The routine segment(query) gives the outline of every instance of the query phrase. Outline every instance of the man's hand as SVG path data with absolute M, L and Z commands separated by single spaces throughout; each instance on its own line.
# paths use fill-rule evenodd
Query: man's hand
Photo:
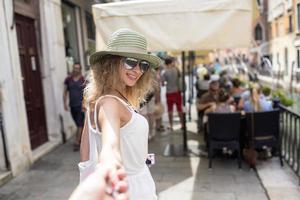
M 108 169 L 99 164 L 95 172 L 88 177 L 84 182 L 80 184 L 72 194 L 69 200 L 111 200 L 116 199 L 125 200 L 129 199 L 127 192 L 128 186 L 126 179 L 126 175 L 124 169 L 120 168 L 116 171 L 115 176 L 117 181 L 110 179 L 109 174 L 110 173 Z

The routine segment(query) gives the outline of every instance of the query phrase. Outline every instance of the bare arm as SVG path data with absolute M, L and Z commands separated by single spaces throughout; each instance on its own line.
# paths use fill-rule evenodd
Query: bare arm
M 239 102 L 237 107 L 239 108 L 237 109 L 243 110 L 244 108 L 244 104 L 245 102 L 243 98 L 241 98 Z
M 202 102 L 198 100 L 196 105 L 198 110 L 201 111 L 203 111 L 211 107 L 212 106 L 216 105 L 215 104 L 214 102 L 202 103 Z
M 215 112 L 216 108 L 216 104 L 212 105 L 208 108 L 206 109 L 205 109 L 204 113 L 207 114 L 213 112 Z
M 120 133 L 121 119 L 120 104 L 117 99 L 111 98 L 104 98 L 99 102 L 100 106 L 98 116 L 98 125 L 99 123 L 101 128 L 102 134 L 102 148 L 100 158 L 100 163 L 109 167 L 120 166 L 122 162 L 121 160 L 120 145 Z
M 86 116 L 84 125 L 81 138 L 80 151 L 80 156 L 81 162 L 89 160 L 89 138 L 88 129 L 87 118 Z
M 64 108 L 67 112 L 68 108 L 68 104 L 67 102 L 68 96 L 68 92 L 67 87 L 65 84 L 64 86 L 63 98 L 64 104 Z

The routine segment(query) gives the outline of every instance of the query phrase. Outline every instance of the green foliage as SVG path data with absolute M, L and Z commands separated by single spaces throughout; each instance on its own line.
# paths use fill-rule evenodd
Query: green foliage
M 264 95 L 265 96 L 269 96 L 271 93 L 271 88 L 267 86 L 263 86 L 262 88 L 262 92 Z
M 242 88 L 246 88 L 248 86 L 248 82 L 244 80 L 240 80 L 240 85 Z
M 277 90 L 273 92 L 273 98 L 277 98 L 279 99 L 281 104 L 287 107 L 292 106 L 294 103 L 293 99 L 289 98 L 285 95 L 284 91 L 280 89 L 277 89 Z

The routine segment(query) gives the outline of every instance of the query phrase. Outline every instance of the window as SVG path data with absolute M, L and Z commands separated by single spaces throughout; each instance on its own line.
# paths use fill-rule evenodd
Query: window
M 284 61 L 285 66 L 284 67 L 284 72 L 286 76 L 288 73 L 288 50 L 289 49 L 285 48 L 284 54 L 285 58 L 284 56 L 285 60 L 285 63 Z
M 66 56 L 67 68 L 68 73 L 72 72 L 72 67 L 75 62 L 80 62 L 79 52 L 77 36 L 77 25 L 75 11 L 75 7 L 64 2 L 62 2 L 62 7 L 61 5 L 62 10 L 63 26 L 64 37 L 65 43 L 65 52 Z
M 275 23 L 275 36 L 278 37 L 279 35 L 279 25 L 277 20 Z
M 261 14 L 262 12 L 263 14 L 264 6 L 263 0 L 257 0 L 257 6 Z
M 255 40 L 257 41 L 261 41 L 262 39 L 262 29 L 260 25 L 261 24 L 257 24 L 255 28 Z
M 298 48 L 297 50 L 297 68 L 299 68 L 300 70 L 300 51 Z
M 95 26 L 92 15 L 90 13 L 86 12 L 85 13 L 86 22 L 87 28 L 87 35 L 88 39 L 95 40 Z
M 292 22 L 292 15 L 289 15 L 289 22 L 288 33 L 291 33 L 293 31 Z
M 300 4 L 297 4 L 297 18 L 298 26 L 297 27 L 299 32 L 300 28 Z

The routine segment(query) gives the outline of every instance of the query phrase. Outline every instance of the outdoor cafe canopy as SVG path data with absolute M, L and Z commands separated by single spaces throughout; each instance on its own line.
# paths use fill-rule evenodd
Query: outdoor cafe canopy
M 93 13 L 96 26 L 96 50 L 104 49 L 108 38 L 113 32 L 120 28 L 129 28 L 143 34 L 148 40 L 149 51 L 169 51 L 176 50 L 180 51 L 189 50 L 216 49 L 244 47 L 249 47 L 251 42 L 253 10 L 252 0 L 142 0 L 138 1 L 130 1 L 93 5 Z

